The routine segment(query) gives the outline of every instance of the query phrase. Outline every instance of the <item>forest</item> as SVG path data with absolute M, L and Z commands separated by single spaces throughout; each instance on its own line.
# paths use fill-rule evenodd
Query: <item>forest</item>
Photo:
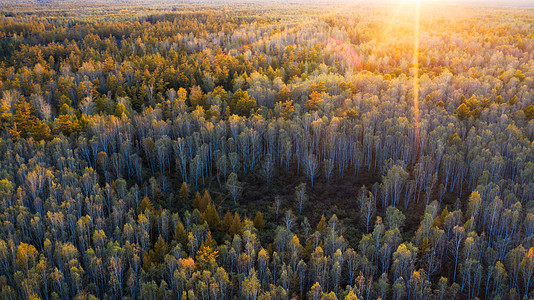
M 149 299 L 218 300 L 303 299 L 321 300 L 422 299 L 534 299 L 534 10 L 520 7 L 476 6 L 416 1 L 323 4 L 250 2 L 244 3 L 108 1 L 27 1 L 0 4 L 0 299 Z

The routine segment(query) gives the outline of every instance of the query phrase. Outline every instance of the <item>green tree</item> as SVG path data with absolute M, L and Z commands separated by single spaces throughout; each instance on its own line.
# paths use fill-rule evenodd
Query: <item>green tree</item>
M 258 107 L 254 98 L 249 96 L 248 92 L 239 89 L 234 93 L 228 106 L 230 114 L 235 114 L 241 116 L 249 117 L 252 110 L 254 110 Z

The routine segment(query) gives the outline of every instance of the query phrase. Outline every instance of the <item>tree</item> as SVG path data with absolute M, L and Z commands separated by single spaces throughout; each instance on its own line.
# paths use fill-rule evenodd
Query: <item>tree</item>
M 12 125 L 13 116 L 12 114 L 10 105 L 7 100 L 2 99 L 0 103 L 0 130 L 5 131 L 3 130 L 8 130 Z
M 319 93 L 323 93 L 327 92 L 326 86 L 324 81 L 322 80 L 318 80 L 320 81 L 315 81 L 310 85 L 309 89 L 310 93 L 315 92 Z
M 287 232 L 291 232 L 295 223 L 296 219 L 294 215 L 291 210 L 287 210 L 285 213 L 283 223 L 284 221 L 285 228 Z
M 265 226 L 265 223 L 263 217 L 263 216 L 260 211 L 258 211 L 255 216 L 253 223 L 254 223 L 254 228 L 255 226 L 258 230 L 262 230 Z
M 321 217 L 320 221 L 318 222 L 317 229 L 320 233 L 322 233 L 326 230 L 327 226 L 326 219 L 324 215 L 324 213 Z
M 460 253 L 462 242 L 466 236 L 464 228 L 456 225 L 453 229 L 452 231 L 452 235 L 449 241 L 449 250 L 451 254 L 452 254 L 454 258 L 454 262 L 453 281 L 454 282 L 456 277 L 458 261 Z
M 216 266 L 216 264 L 215 259 L 219 256 L 218 251 L 212 249 L 212 247 L 208 245 L 202 245 L 198 251 L 195 257 L 197 261 L 196 265 L 199 269 L 204 270 Z
M 116 256 L 112 256 L 110 259 L 109 269 L 110 273 L 110 283 L 112 287 L 113 287 L 115 291 L 115 295 L 118 296 L 123 297 L 122 281 L 123 275 L 123 263 L 121 258 Z
M 227 182 L 226 183 L 226 187 L 228 190 L 234 202 L 237 203 L 237 199 L 238 199 L 242 191 L 242 186 L 241 182 L 238 181 L 237 174 L 233 173 L 231 173 L 228 178 Z
M 473 191 L 470 195 L 468 199 L 468 212 L 475 221 L 479 219 L 478 218 L 482 208 L 482 199 L 478 191 Z
M 472 113 L 468 107 L 465 103 L 463 103 L 456 109 L 455 113 L 460 120 L 466 120 Z
M 1 180 L 0 181 L 0 199 L 2 199 L 6 201 L 5 205 L 11 206 L 12 204 L 13 193 L 15 190 L 16 185 L 12 182 L 6 178 Z
M 323 162 L 323 169 L 325 176 L 327 178 L 327 182 L 329 185 L 331 174 L 334 168 L 334 164 L 332 160 L 330 159 L 325 159 Z
M 356 296 L 352 290 L 345 296 L 345 299 L 348 300 L 358 300 L 357 296 Z
M 209 109 L 207 100 L 207 96 L 206 96 L 198 85 L 196 85 L 192 87 L 191 88 L 189 96 L 190 98 L 191 107 L 196 108 L 197 106 L 201 106 L 205 109 Z
M 336 300 L 338 299 L 335 293 L 333 291 L 327 294 L 323 294 L 323 295 L 321 299 L 322 300 Z
M 282 102 L 289 101 L 289 100 L 291 97 L 291 91 L 286 87 L 288 86 L 284 86 L 276 95 L 276 99 L 278 102 Z
M 391 206 L 387 208 L 386 213 L 386 222 L 388 225 L 389 230 L 399 229 L 400 230 L 403 226 L 406 218 L 402 212 L 398 209 Z
M 33 129 L 37 124 L 38 120 L 35 114 L 35 110 L 33 104 L 24 100 L 21 97 L 15 105 L 15 113 L 13 117 L 13 125 L 16 126 L 17 130 L 20 131 L 22 137 L 25 138 L 31 136 Z
M 187 245 L 187 232 L 182 222 L 178 221 L 175 231 L 174 239 L 184 247 Z
M 274 203 L 273 203 L 276 219 L 277 220 L 278 220 L 279 212 L 282 200 L 282 199 L 280 195 L 276 195 L 274 199 Z
M 50 134 L 50 128 L 39 119 L 35 115 L 35 110 L 33 104 L 21 98 L 15 106 L 15 113 L 13 119 L 12 135 L 17 136 L 19 135 L 24 138 L 30 137 L 30 136 L 37 140 L 47 139 Z
M 309 293 L 309 299 L 315 300 L 319 300 L 321 299 L 323 294 L 322 289 L 318 281 L 311 287 L 311 289 Z
M 264 160 L 261 171 L 262 171 L 262 174 L 266 180 L 266 183 L 268 187 L 270 183 L 270 181 L 274 173 L 274 162 L 271 154 L 267 154 Z
M 397 251 L 393 255 L 394 263 L 393 261 L 394 277 L 395 281 L 400 278 L 410 278 L 410 277 L 414 270 L 414 265 L 416 253 L 417 249 L 411 245 L 411 243 L 407 244 L 403 243 L 399 245 Z
M 234 114 L 246 117 L 250 116 L 251 111 L 257 108 L 257 104 L 253 97 L 250 97 L 248 93 L 239 89 L 233 95 L 229 104 L 229 114 Z
M 318 170 L 318 163 L 316 158 L 315 155 L 309 154 L 311 155 L 308 155 L 305 161 L 305 168 L 307 177 L 311 180 L 311 185 L 313 188 L 314 180 Z
M 38 257 L 38 252 L 36 248 L 32 245 L 24 243 L 20 243 L 18 247 L 17 246 L 17 251 L 15 263 L 18 267 L 26 273 L 37 263 Z
M 241 233 L 242 227 L 243 223 L 242 225 L 241 219 L 238 213 L 236 211 L 235 213 L 229 228 L 229 233 L 233 236 L 237 235 L 237 234 Z
M 523 109 L 523 111 L 525 115 L 528 120 L 533 120 L 534 118 L 534 104 L 531 103 L 526 107 Z
M 360 209 L 363 223 L 366 229 L 366 233 L 369 233 L 370 227 L 376 211 L 376 202 L 374 197 L 372 193 L 367 191 L 364 185 L 362 189 L 361 196 L 359 197 L 360 201 Z
M 382 187 L 384 194 L 384 198 L 383 203 L 384 207 L 388 207 L 390 205 L 395 206 L 399 203 L 401 195 L 407 180 L 409 173 L 400 165 L 394 165 L 387 173 L 387 175 L 383 177 L 382 183 Z
M 302 208 L 303 204 L 307 199 L 308 198 L 306 194 L 306 184 L 304 183 L 300 183 L 295 189 L 295 197 L 299 206 L 299 213 L 302 213 Z
M 181 201 L 187 201 L 189 198 L 189 188 L 186 182 L 182 182 L 182 184 L 179 192 L 179 196 Z
M 293 104 L 293 100 L 287 100 L 283 102 L 281 102 L 282 108 L 281 117 L 287 120 L 291 118 L 292 117 L 295 110 Z
M 228 159 L 226 154 L 224 154 L 219 157 L 219 159 L 216 164 L 217 170 L 217 179 L 220 184 L 220 180 L 221 174 L 223 177 L 223 182 L 226 182 L 228 173 Z
M 324 101 L 321 94 L 315 91 L 314 91 L 310 93 L 309 98 L 305 105 L 305 108 L 309 110 L 316 110 L 320 109 L 320 106 L 323 101 Z
M 345 111 L 345 116 L 349 118 L 354 119 L 359 117 L 358 111 L 355 109 L 352 108 Z
M 521 262 L 519 266 L 520 267 L 523 280 L 523 286 L 524 292 L 522 297 L 527 298 L 532 285 L 534 284 L 534 247 L 531 247 L 525 255 Z
M 245 299 L 250 300 L 256 300 L 258 296 L 260 289 L 260 283 L 257 277 L 256 271 L 253 268 L 248 277 L 243 281 L 242 288 L 242 293 L 245 297 Z
M 210 203 L 206 207 L 203 218 L 207 223 L 210 229 L 210 230 L 215 231 L 220 230 L 222 224 L 221 221 L 219 214 L 214 204 Z

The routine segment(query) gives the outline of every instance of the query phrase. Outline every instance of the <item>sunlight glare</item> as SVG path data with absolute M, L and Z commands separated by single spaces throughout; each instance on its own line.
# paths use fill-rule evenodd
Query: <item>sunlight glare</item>
M 419 122 L 419 47 L 420 25 L 420 4 L 421 0 L 415 0 L 414 29 L 414 40 L 413 63 L 414 69 L 413 86 L 414 108 L 415 133 L 416 135 L 416 146 L 418 150 L 420 141 L 419 130 L 420 125 Z

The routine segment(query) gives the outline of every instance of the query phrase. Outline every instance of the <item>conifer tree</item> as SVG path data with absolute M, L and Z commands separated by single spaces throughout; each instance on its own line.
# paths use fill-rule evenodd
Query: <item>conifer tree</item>
M 255 226 L 258 230 L 262 230 L 265 226 L 265 223 L 263 217 L 263 216 L 260 211 L 258 211 L 255 216 L 254 221 L 254 228 Z

